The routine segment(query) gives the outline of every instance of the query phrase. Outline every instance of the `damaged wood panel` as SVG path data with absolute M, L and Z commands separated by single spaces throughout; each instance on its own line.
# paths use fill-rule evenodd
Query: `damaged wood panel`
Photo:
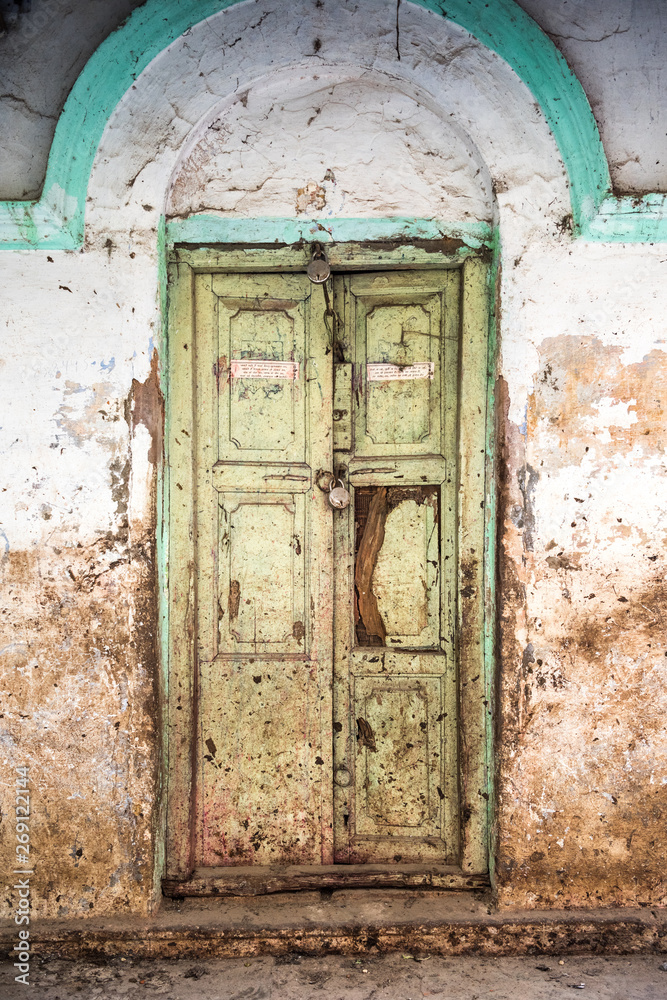
M 355 621 L 356 637 L 358 645 L 402 645 L 407 648 L 437 648 L 440 640 L 439 547 L 439 489 L 430 486 L 358 487 L 355 491 L 355 527 L 356 541 L 355 588 L 356 592 Z
M 387 514 L 386 487 L 379 487 L 374 493 L 370 502 L 355 561 L 356 620 L 357 640 L 359 642 L 359 632 L 363 631 L 366 645 L 384 645 L 386 633 L 384 623 L 378 609 L 377 598 L 373 590 L 373 576 L 379 552 L 384 540 L 385 522 Z

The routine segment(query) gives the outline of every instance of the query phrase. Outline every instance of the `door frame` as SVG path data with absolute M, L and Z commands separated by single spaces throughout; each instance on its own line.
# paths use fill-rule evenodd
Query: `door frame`
M 402 867 L 338 865 L 296 871 L 286 868 L 281 878 L 265 869 L 211 869 L 209 878 L 193 870 L 197 671 L 190 669 L 196 655 L 194 465 L 187 441 L 193 440 L 195 415 L 194 352 L 190 350 L 194 323 L 193 284 L 196 273 L 305 272 L 315 240 L 294 245 L 173 245 L 167 259 L 168 293 L 165 460 L 162 482 L 161 580 L 165 697 L 163 776 L 165 792 L 165 869 L 162 884 L 165 895 L 221 895 L 345 884 L 366 885 L 414 885 L 456 888 L 486 885 L 492 875 L 493 786 L 492 745 L 495 627 L 495 509 L 493 435 L 493 375 L 495 371 L 495 328 L 492 312 L 496 279 L 495 254 L 488 248 L 467 247 L 460 239 L 351 242 L 324 245 L 333 272 L 461 268 L 459 413 L 466 413 L 465 425 L 460 421 L 458 439 L 458 529 L 456 622 L 459 672 L 459 770 L 461 821 L 461 869 L 427 865 Z

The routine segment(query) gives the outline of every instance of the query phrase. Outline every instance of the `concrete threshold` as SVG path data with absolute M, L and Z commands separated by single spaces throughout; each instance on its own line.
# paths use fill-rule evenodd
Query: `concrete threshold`
M 31 922 L 31 940 L 39 957 L 99 961 L 114 957 L 190 959 L 300 953 L 305 955 L 389 953 L 399 951 L 445 955 L 604 954 L 659 953 L 667 951 L 667 911 L 656 909 L 563 910 L 494 912 L 486 895 L 481 893 L 407 890 L 352 890 L 288 893 L 253 898 L 164 900 L 156 914 L 146 918 L 129 917 Z M 8 953 L 16 941 L 16 927 L 7 921 L 0 929 L 0 948 Z

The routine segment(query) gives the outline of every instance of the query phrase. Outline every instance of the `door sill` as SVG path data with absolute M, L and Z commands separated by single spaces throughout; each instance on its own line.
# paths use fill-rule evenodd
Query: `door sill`
M 187 878 L 165 877 L 162 881 L 163 895 L 172 897 L 239 896 L 263 895 L 272 893 L 332 889 L 367 888 L 415 888 L 445 890 L 458 890 L 485 889 L 489 887 L 489 874 L 466 874 L 456 867 L 418 864 L 406 865 L 361 865 L 212 867 L 198 868 Z

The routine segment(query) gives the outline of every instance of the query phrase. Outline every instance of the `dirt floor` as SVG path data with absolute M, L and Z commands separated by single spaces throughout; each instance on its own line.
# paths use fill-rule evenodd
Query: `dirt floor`
M 41 963 L 36 956 L 31 963 L 30 986 L 14 983 L 14 968 L 8 963 L 0 963 L 0 997 L 4 1000 L 85 1000 L 89 998 L 145 1000 L 158 996 L 167 1000 L 336 1000 L 421 1000 L 422 996 L 448 1000 L 548 1000 L 572 997 L 564 990 L 575 989 L 590 1000 L 667 1000 L 667 963 L 664 956 L 542 958 L 538 956 L 515 958 L 446 958 L 424 955 L 396 954 L 362 958 L 337 956 L 306 957 L 295 954 L 279 958 L 224 959 L 203 961 L 135 961 L 116 958 L 103 965 L 80 962 L 49 961 Z

